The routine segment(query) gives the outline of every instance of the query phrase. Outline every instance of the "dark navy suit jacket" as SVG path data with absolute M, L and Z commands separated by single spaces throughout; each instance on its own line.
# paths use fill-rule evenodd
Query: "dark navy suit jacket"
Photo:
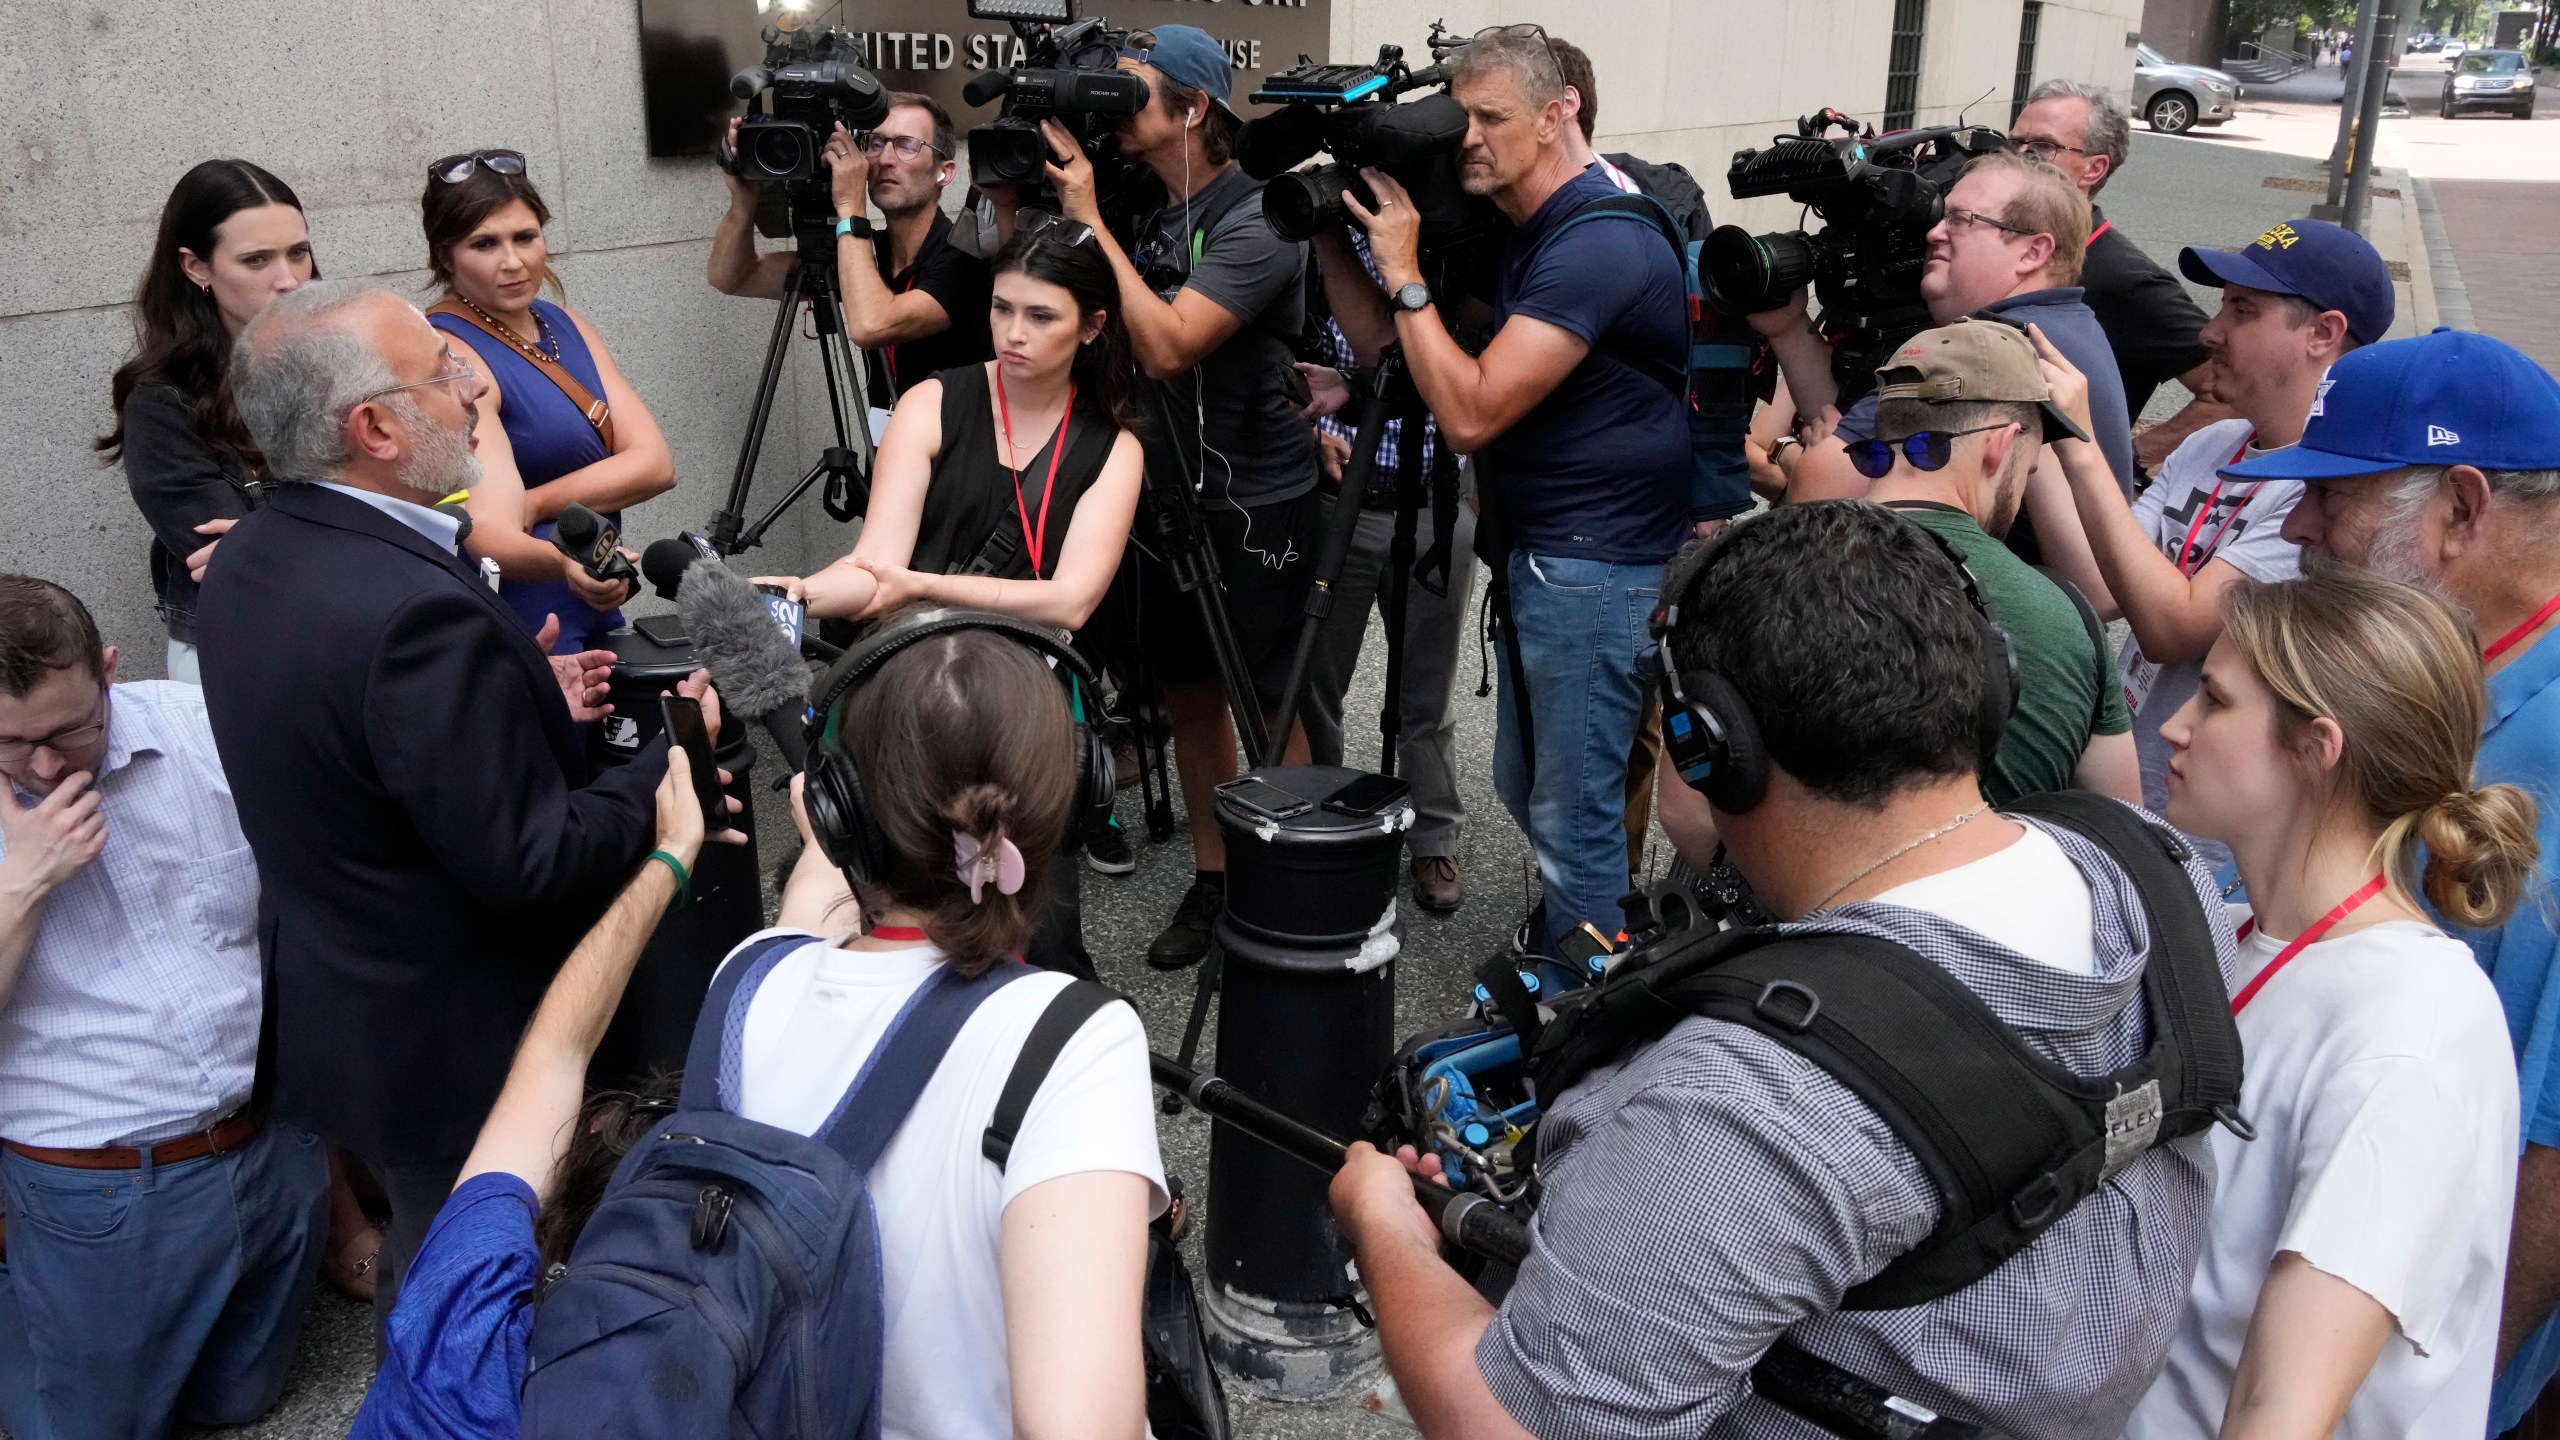
M 226 536 L 199 595 L 196 626 L 212 728 L 262 880 L 261 947 L 268 977 L 264 1088 L 275 1113 L 384 1165 L 456 1160 L 466 1154 L 503 1081 L 515 1044 L 554 971 L 650 849 L 663 740 L 629 763 L 596 774 L 548 662 L 513 614 L 464 561 L 372 506 L 311 484 L 281 484 Z

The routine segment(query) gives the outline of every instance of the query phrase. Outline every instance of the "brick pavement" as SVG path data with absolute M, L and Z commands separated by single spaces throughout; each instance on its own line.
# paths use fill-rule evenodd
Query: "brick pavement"
M 2548 369 L 2560 374 L 2560 182 L 2440 180 L 2430 182 L 2431 195 L 2468 298 L 2476 328 L 2518 347 Z

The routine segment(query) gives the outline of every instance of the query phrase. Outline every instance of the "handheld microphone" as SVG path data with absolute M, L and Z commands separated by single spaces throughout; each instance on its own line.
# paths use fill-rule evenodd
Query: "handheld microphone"
M 599 582 L 626 582 L 636 591 L 640 578 L 628 559 L 619 552 L 619 529 L 605 522 L 599 514 L 575 501 L 564 508 L 556 520 L 552 540 L 555 547 Z
M 716 563 L 694 564 L 684 571 L 676 593 L 677 611 L 697 658 L 708 669 L 728 713 L 762 723 L 792 770 L 805 769 L 807 754 L 805 727 L 810 673 L 797 648 L 784 636 L 763 598 L 748 581 Z
M 671 601 L 676 599 L 686 569 L 698 560 L 718 560 L 717 553 L 704 538 L 692 532 L 680 532 L 677 536 L 652 542 L 643 552 L 639 568 L 657 597 Z

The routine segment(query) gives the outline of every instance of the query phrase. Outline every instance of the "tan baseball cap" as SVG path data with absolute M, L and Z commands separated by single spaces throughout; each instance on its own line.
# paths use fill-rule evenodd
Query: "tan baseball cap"
M 1919 333 L 1901 345 L 1878 371 L 1878 401 L 1904 399 L 1935 403 L 1974 402 L 2037 403 L 2045 415 L 2044 440 L 2068 438 L 2091 442 L 2088 432 L 2054 406 L 2033 343 L 2023 330 L 2002 321 L 1970 318 Z

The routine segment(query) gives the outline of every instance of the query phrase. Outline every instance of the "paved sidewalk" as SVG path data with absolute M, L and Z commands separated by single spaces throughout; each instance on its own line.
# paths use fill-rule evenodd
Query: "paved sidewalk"
M 2560 182 L 2445 180 L 2427 183 L 2421 197 L 2432 205 L 2474 328 L 2515 345 L 2548 369 L 2560 374 Z

